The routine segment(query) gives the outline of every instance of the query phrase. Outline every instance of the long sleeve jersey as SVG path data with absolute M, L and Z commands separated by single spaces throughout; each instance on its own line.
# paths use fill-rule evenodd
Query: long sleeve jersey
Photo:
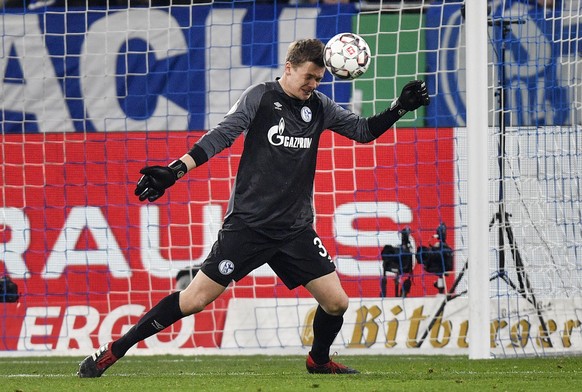
M 289 96 L 283 90 L 277 80 L 250 86 L 221 122 L 202 137 L 197 143 L 209 159 L 231 145 L 240 134 L 245 134 L 244 147 L 222 229 L 237 229 L 243 227 L 250 227 L 273 238 L 284 238 L 300 231 L 314 222 L 313 195 L 318 146 L 322 132 L 328 129 L 358 142 L 367 143 L 377 138 L 369 131 L 368 120 L 345 109 L 317 90 L 308 100 L 302 101 Z

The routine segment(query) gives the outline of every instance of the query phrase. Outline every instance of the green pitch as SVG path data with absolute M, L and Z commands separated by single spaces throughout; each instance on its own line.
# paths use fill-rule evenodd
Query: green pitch
M 114 391 L 119 392 L 222 391 L 388 391 L 578 391 L 582 382 L 582 357 L 535 358 L 519 359 L 469 360 L 465 357 L 433 356 L 429 357 L 371 356 L 341 356 L 337 360 L 361 371 L 360 375 L 312 375 L 307 373 L 304 367 L 304 356 L 134 356 L 129 355 L 108 370 L 100 379 L 79 379 L 76 375 L 77 365 L 81 358 L 67 357 L 44 357 L 0 358 L 0 390 L 8 392 L 57 391 Z

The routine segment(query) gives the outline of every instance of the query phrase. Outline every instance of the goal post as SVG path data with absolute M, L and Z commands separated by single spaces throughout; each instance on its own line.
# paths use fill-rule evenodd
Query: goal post
M 582 322 L 580 174 L 582 170 L 580 103 L 582 98 L 579 44 L 580 5 L 578 0 L 547 1 L 507 0 L 462 2 L 445 0 L 320 2 L 294 1 L 160 1 L 129 5 L 117 0 L 95 4 L 9 0 L 0 7 L 0 326 L 0 355 L 35 355 L 49 353 L 83 356 L 122 334 L 163 297 L 184 287 L 207 256 L 221 226 L 242 153 L 244 138 L 180 180 L 155 203 L 140 203 L 133 193 L 143 165 L 164 165 L 181 156 L 224 116 L 248 86 L 277 78 L 282 72 L 287 46 L 298 38 L 315 37 L 325 42 L 338 33 L 352 31 L 367 40 L 373 57 L 368 71 L 355 81 L 339 81 L 326 72 L 319 91 L 365 117 L 386 109 L 410 79 L 426 80 L 432 104 L 407 115 L 373 143 L 358 144 L 326 130 L 321 136 L 314 191 L 315 229 L 333 260 L 351 302 L 333 349 L 345 354 L 465 355 L 475 358 L 582 354 Z M 267 265 L 234 284 L 203 312 L 184 319 L 132 349 L 131 354 L 305 354 L 313 341 L 312 324 L 316 304 L 304 287 L 289 291 Z
M 468 269 L 469 331 L 469 359 L 482 359 L 490 357 L 490 340 L 489 333 L 490 318 L 488 244 L 484 239 L 488 237 L 489 210 L 488 205 L 488 193 L 483 190 L 488 188 L 488 165 L 482 164 L 488 160 L 488 117 L 487 106 L 482 104 L 487 101 L 487 79 L 477 75 L 487 75 L 487 1 L 483 0 L 466 3 L 466 23 L 473 28 L 466 28 L 467 100 L 467 170 L 468 248 L 466 265 Z

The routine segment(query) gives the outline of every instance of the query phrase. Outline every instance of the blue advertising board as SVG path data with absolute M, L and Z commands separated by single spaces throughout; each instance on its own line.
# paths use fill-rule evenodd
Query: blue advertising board
M 24 13 L 6 9 L 0 15 L 0 30 L 4 32 L 0 45 L 0 86 L 3 92 L 3 102 L 0 121 L 2 133 L 69 132 L 206 129 L 224 115 L 247 86 L 279 76 L 287 47 L 294 39 L 314 36 L 326 41 L 338 32 L 351 30 L 355 7 L 350 4 L 319 7 L 279 6 L 275 4 L 243 3 L 243 6 L 229 4 L 119 9 L 91 9 L 84 11 L 44 9 Z M 339 102 L 350 102 L 351 84 L 340 84 L 332 88 L 331 84 L 322 85 L 321 90 Z
M 508 0 L 504 1 L 492 1 L 489 16 L 488 41 L 489 62 L 494 69 L 489 75 L 490 95 L 488 102 L 495 101 L 497 111 L 501 105 L 498 98 L 501 86 L 508 96 L 503 109 L 510 112 L 509 125 L 520 126 L 568 125 L 576 121 L 577 114 L 572 111 L 573 101 L 580 93 L 575 90 L 580 83 L 574 67 L 580 52 L 578 18 L 562 18 L 560 1 L 554 7 L 546 8 L 534 1 L 524 0 Z M 428 8 L 426 16 L 427 32 L 438 30 L 440 34 L 426 33 L 428 86 L 435 95 L 433 102 L 427 109 L 427 126 L 464 126 L 466 121 L 465 76 L 465 29 L 469 28 L 461 12 L 463 2 L 437 0 Z

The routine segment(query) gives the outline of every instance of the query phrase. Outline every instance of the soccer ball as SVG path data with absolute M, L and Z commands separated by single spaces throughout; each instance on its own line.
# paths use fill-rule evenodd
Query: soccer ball
M 341 79 L 354 79 L 359 77 L 365 73 L 369 66 L 371 60 L 371 56 L 369 47 L 365 40 L 357 34 L 351 33 L 340 33 L 329 40 L 324 49 L 324 63 L 327 69 L 335 76 Z

